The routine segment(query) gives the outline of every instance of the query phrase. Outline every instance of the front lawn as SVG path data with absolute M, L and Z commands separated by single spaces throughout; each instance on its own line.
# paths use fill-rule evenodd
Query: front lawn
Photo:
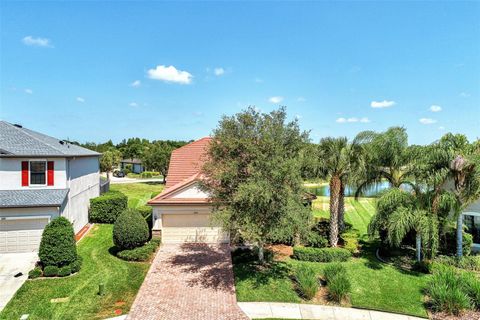
M 143 182 L 139 183 L 117 184 L 110 184 L 110 191 L 119 191 L 125 194 L 128 198 L 128 208 L 136 208 L 140 206 L 146 205 L 149 200 L 160 193 L 164 189 L 164 185 L 159 182 Z
M 102 319 L 115 316 L 115 310 L 119 310 L 124 314 L 128 312 L 149 268 L 150 263 L 134 263 L 124 261 L 112 255 L 109 251 L 113 246 L 112 237 L 113 225 L 95 225 L 92 229 L 78 245 L 78 253 L 83 259 L 82 269 L 78 274 L 65 278 L 29 280 L 22 286 L 0 315 L 0 319 L 19 319 L 22 314 L 30 314 L 29 320 L 40 319 Z M 98 287 L 101 282 L 105 285 L 105 295 L 98 296 Z M 58 299 L 65 298 L 60 302 L 52 303 L 51 299 Z

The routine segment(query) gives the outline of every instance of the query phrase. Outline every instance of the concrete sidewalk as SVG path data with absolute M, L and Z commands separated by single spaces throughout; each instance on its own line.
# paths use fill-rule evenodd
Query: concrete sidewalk
M 285 319 L 302 319 L 341 320 L 423 320 L 425 319 L 416 317 L 369 310 L 331 306 L 306 304 L 284 303 L 262 302 L 239 302 L 238 304 L 245 314 L 251 319 L 278 318 Z

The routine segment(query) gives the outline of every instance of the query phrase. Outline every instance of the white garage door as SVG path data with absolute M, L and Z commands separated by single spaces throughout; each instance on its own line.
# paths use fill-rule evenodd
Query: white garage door
M 0 253 L 34 252 L 38 250 L 40 243 L 43 230 L 48 222 L 48 218 L 34 218 L 30 219 L 16 219 L 0 220 Z
M 208 214 L 162 214 L 162 243 L 228 243 L 229 239 L 228 234 L 224 232 L 218 227 L 211 227 Z

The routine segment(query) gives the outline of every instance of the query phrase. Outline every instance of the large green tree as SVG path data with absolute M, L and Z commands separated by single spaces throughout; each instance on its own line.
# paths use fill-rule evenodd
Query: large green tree
M 289 122 L 284 108 L 268 113 L 261 113 L 251 107 L 245 111 L 232 116 L 224 116 L 213 133 L 213 139 L 208 150 L 208 160 L 203 169 L 204 178 L 202 186 L 210 195 L 214 207 L 213 218 L 222 223 L 223 228 L 258 246 L 259 250 L 259 260 L 264 261 L 263 250 L 266 240 L 284 229 L 299 234 L 304 234 L 309 223 L 304 223 L 310 218 L 310 212 L 302 203 L 303 188 L 300 172 L 300 153 L 308 139 L 308 134 L 300 130 L 296 120 Z
M 163 141 L 154 141 L 143 153 L 142 160 L 144 167 L 150 170 L 157 171 L 161 173 L 163 177 L 164 183 L 166 177 L 170 159 L 171 154 L 174 149 L 172 145 L 167 143 Z
M 105 151 L 100 158 L 100 170 L 107 173 L 107 178 L 109 178 L 110 173 L 119 163 L 121 159 L 121 152 L 115 149 L 111 149 L 106 151 Z

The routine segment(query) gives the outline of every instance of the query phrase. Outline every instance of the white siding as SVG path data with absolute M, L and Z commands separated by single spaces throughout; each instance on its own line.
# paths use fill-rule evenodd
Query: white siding
M 36 189 L 40 188 L 45 189 L 63 189 L 67 188 L 66 165 L 66 158 L 40 158 L 36 159 L 32 158 L 0 158 L 0 190 L 17 190 Z M 22 174 L 21 165 L 22 161 L 31 161 L 34 160 L 54 161 L 54 186 L 32 186 L 22 187 Z
M 178 198 L 197 199 L 204 199 L 208 198 L 208 194 L 207 194 L 199 188 L 198 184 L 194 184 L 186 188 L 181 190 L 177 192 L 170 196 L 170 198 Z
M 99 157 L 78 157 L 78 158 L 67 159 L 68 176 L 67 187 L 70 189 L 67 203 L 63 209 L 62 216 L 64 216 L 72 222 L 74 227 L 75 232 L 77 232 L 88 223 L 88 219 L 89 199 L 99 196 L 99 181 L 100 177 L 99 172 Z

